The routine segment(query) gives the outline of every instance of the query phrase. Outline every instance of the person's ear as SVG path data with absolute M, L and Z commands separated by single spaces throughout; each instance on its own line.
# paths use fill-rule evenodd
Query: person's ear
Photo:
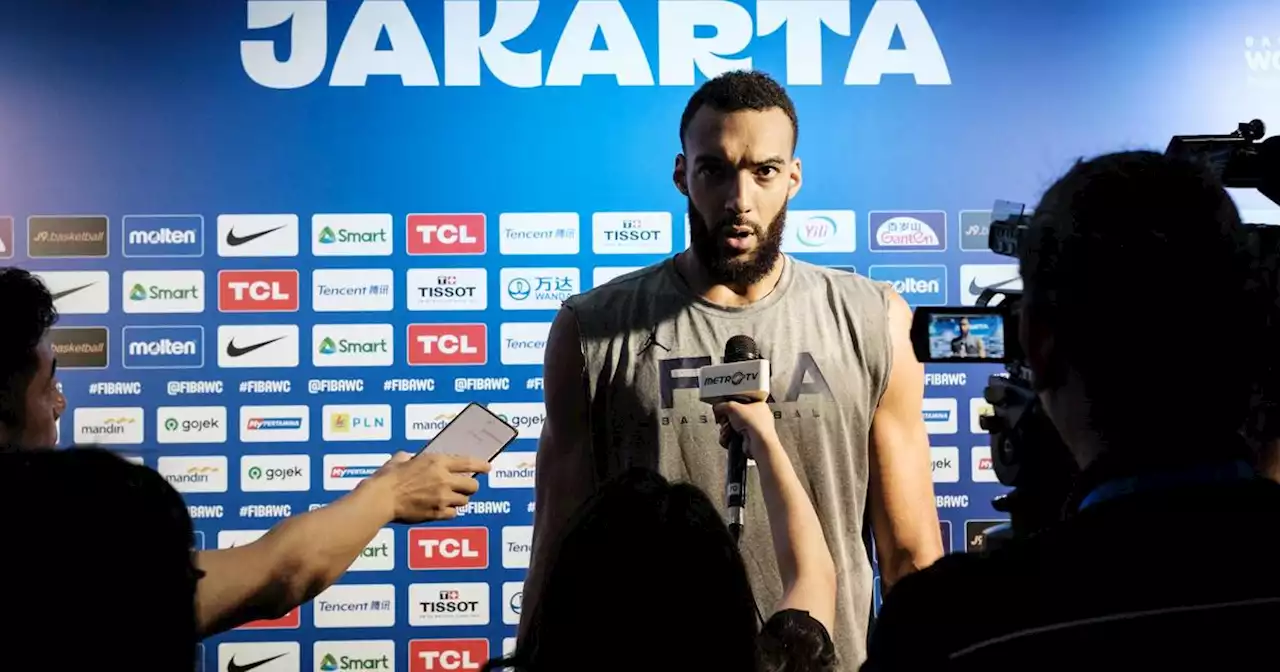
M 803 182 L 801 160 L 795 157 L 791 164 L 788 177 L 789 181 L 788 199 L 794 198 L 800 190 Z
M 681 153 L 676 156 L 672 179 L 678 191 L 683 195 L 688 197 L 687 177 L 687 166 L 686 157 Z

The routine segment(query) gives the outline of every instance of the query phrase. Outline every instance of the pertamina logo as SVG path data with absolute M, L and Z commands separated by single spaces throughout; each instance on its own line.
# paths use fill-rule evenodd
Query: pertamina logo
M 904 211 L 898 212 L 872 211 L 868 216 L 870 239 L 870 249 L 874 252 L 943 251 L 947 250 L 947 220 L 946 213 L 942 211 Z
M 299 273 L 295 270 L 225 270 L 218 273 L 219 296 L 218 300 L 220 312 L 296 312 L 299 307 Z
M 411 255 L 483 255 L 486 251 L 486 219 L 484 214 L 410 214 L 407 219 L 407 252 Z
M 326 491 L 351 491 L 362 481 L 372 475 L 391 458 L 391 454 L 382 454 L 329 454 L 324 456 L 323 461 L 324 475 L 323 486 Z
M 479 670 L 489 660 L 489 640 L 481 638 L 470 639 L 414 639 L 409 641 L 409 672 L 457 672 Z
M 408 328 L 408 362 L 410 366 L 431 365 L 483 365 L 487 363 L 487 326 L 483 324 L 411 324 Z
M 488 527 L 415 527 L 409 529 L 409 569 L 414 570 L 458 570 L 487 569 L 489 564 Z
M 108 220 L 105 216 L 30 216 L 28 220 L 28 256 L 34 258 L 66 258 L 107 257 L 109 253 Z
M 309 440 L 309 417 L 310 407 L 305 405 L 293 406 L 241 406 L 240 411 L 240 441 L 248 443 L 279 442 L 305 442 Z
M 315 214 L 312 219 L 312 253 L 316 256 L 390 256 L 393 251 L 392 228 L 393 222 L 390 214 Z
M 971 448 L 971 476 L 973 481 L 979 483 L 993 483 L 1000 482 L 995 471 L 990 446 L 976 446 Z

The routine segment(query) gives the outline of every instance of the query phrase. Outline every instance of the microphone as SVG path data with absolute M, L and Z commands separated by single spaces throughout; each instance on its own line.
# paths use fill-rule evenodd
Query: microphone
M 726 342 L 723 364 L 701 367 L 698 372 L 700 400 L 713 405 L 727 401 L 749 403 L 765 401 L 770 395 L 770 369 L 768 360 L 762 358 L 755 340 L 747 336 L 737 334 Z M 747 491 L 747 459 L 741 436 L 731 430 L 728 453 L 725 494 L 729 528 L 736 544 L 740 538 L 743 525 Z

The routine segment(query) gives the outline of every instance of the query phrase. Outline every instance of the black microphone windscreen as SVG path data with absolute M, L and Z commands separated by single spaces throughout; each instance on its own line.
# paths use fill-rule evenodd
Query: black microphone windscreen
M 737 335 L 730 338 L 726 343 L 723 361 L 726 363 L 731 363 L 755 360 L 761 357 L 757 344 L 751 337 L 743 335 Z

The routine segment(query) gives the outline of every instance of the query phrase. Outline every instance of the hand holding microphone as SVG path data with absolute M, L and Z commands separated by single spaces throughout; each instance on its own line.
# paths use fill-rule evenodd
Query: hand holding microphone
M 723 364 L 703 367 L 699 370 L 699 391 L 701 400 L 714 405 L 732 403 L 745 406 L 766 400 L 769 396 L 770 369 L 768 360 L 761 358 L 757 344 L 750 337 L 739 335 L 730 338 L 726 344 Z M 743 523 L 747 491 L 747 457 L 743 436 L 730 421 L 729 426 L 721 425 L 721 440 L 728 449 L 726 481 L 726 504 L 729 515 L 728 525 L 735 540 L 739 539 Z M 717 412 L 717 421 L 722 423 L 721 414 Z M 766 405 L 763 410 L 769 412 Z

